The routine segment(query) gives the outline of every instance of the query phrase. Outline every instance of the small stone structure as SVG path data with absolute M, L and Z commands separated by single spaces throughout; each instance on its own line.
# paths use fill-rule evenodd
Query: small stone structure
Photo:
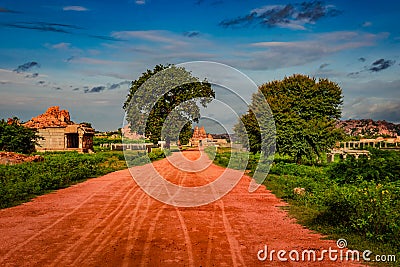
M 370 152 L 367 150 L 360 150 L 342 149 L 333 149 L 328 153 L 327 154 L 327 162 L 329 163 L 334 162 L 334 159 L 336 154 L 340 155 L 341 158 L 346 159 L 348 155 L 355 157 L 355 159 L 358 159 L 360 155 L 368 156 L 366 157 L 370 158 Z
M 341 142 L 337 144 L 337 147 L 347 149 L 359 149 L 368 147 L 372 147 L 380 149 L 393 149 L 400 148 L 400 137 L 392 138 L 387 138 L 379 137 L 375 139 L 361 139 L 358 141 L 353 141 Z
M 194 130 L 192 138 L 189 141 L 189 145 L 192 147 L 198 147 L 207 146 L 208 144 L 213 142 L 213 137 L 209 134 L 207 135 L 203 125 L 200 129 L 197 125 Z
M 93 143 L 94 129 L 84 124 L 76 124 L 70 120 L 70 113 L 66 110 L 60 110 L 59 106 L 55 106 L 47 109 L 45 113 L 33 118 L 24 124 L 25 127 L 37 129 L 38 133 L 43 139 L 39 140 L 39 145 L 35 147 L 37 151 L 58 151 L 75 150 L 81 152 L 89 152 L 93 150 Z
M 337 142 L 336 147 L 331 150 L 327 155 L 327 159 L 328 163 L 333 162 L 335 154 L 339 154 L 341 158 L 345 159 L 349 155 L 353 156 L 357 159 L 362 155 L 366 156 L 370 159 L 370 152 L 365 148 L 372 147 L 377 149 L 386 150 L 400 150 L 400 137 L 392 138 L 387 138 L 379 137 L 375 139 L 360 139 L 359 141 L 355 141 Z
M 209 146 L 224 147 L 231 147 L 231 143 L 228 142 L 224 135 L 227 135 L 229 139 L 229 134 L 216 134 L 217 138 L 214 138 L 211 134 L 207 134 L 203 126 L 199 128 L 197 125 L 194 129 L 193 135 L 192 137 L 189 141 L 189 146 L 194 147 L 205 147 Z

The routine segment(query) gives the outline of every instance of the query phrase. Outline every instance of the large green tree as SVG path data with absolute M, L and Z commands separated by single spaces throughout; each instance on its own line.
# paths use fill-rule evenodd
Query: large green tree
M 182 138 L 181 143 L 187 143 L 188 136 L 191 132 L 192 122 L 198 122 L 200 115 L 200 103 L 204 108 L 215 97 L 215 93 L 212 89 L 210 84 L 206 80 L 202 81 L 195 77 L 188 71 L 183 68 L 172 65 L 165 66 L 161 65 L 157 65 L 153 70 L 148 70 L 140 76 L 137 80 L 133 81 L 128 95 L 123 107 L 126 112 L 126 119 L 130 125 L 131 130 L 143 134 L 155 143 L 161 139 L 163 134 L 163 138 L 168 142 L 170 138 L 178 137 Z
M 36 130 L 32 129 L 26 127 L 21 125 L 18 118 L 15 117 L 6 121 L 4 119 L 0 120 L 0 151 L 6 151 L 24 153 L 30 153 L 35 151 L 35 146 L 40 138 L 37 134 Z
M 297 163 L 301 163 L 304 158 L 312 159 L 318 157 L 324 152 L 332 148 L 336 141 L 342 137 L 342 131 L 335 127 L 337 119 L 341 118 L 342 91 L 340 87 L 335 83 L 326 79 L 321 79 L 317 80 L 304 75 L 294 75 L 289 77 L 285 77 L 282 81 L 274 81 L 264 84 L 259 87 L 260 91 L 253 96 L 252 107 L 257 107 L 255 101 L 260 101 L 259 93 L 262 93 L 270 107 L 275 121 L 276 129 L 276 151 L 281 154 L 288 155 L 294 159 Z M 247 131 L 249 138 L 249 147 L 251 151 L 259 151 L 260 130 L 254 113 L 257 109 L 253 109 L 241 117 L 243 124 Z M 238 125 L 234 128 L 242 135 L 243 130 Z

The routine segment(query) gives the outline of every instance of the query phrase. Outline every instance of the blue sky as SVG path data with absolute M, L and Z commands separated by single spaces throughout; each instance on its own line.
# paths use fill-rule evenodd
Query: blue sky
M 0 33 L 2 37 L 0 44 L 0 118 L 15 116 L 25 120 L 44 112 L 48 106 L 57 105 L 69 110 L 74 121 L 91 121 L 97 130 L 112 130 L 121 126 L 124 114 L 122 108 L 130 82 L 147 69 L 151 69 L 157 64 L 177 64 L 189 61 L 213 61 L 223 63 L 236 68 L 254 80 L 257 85 L 297 73 L 329 79 L 338 83 L 344 91 L 343 118 L 368 118 L 385 120 L 400 123 L 400 46 L 400 32 L 398 25 L 400 14 L 400 3 L 396 1 L 252 1 L 199 0 L 177 1 L 138 0 L 116 1 L 66 1 L 7 0 L 0 3 Z

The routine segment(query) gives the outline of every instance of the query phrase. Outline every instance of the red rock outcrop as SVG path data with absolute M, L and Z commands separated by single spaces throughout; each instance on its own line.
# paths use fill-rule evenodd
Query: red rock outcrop
M 70 115 L 68 111 L 69 110 L 62 110 L 57 106 L 52 106 L 54 107 L 49 107 L 45 113 L 33 118 L 24 124 L 24 126 L 31 128 L 38 128 L 66 126 L 69 125 L 74 124 L 70 119 Z
M 395 137 L 400 136 L 400 124 L 396 124 L 385 121 L 386 120 L 380 121 L 381 120 L 376 121 L 369 119 L 362 119 L 360 120 L 349 120 L 339 121 L 337 125 L 343 129 L 347 135 L 356 136 L 371 136 L 369 137 L 378 136 L 386 136 Z
M 44 160 L 44 158 L 43 157 L 39 155 L 29 156 L 24 155 L 15 153 L 13 152 L 0 152 L 0 164 L 16 164 L 26 162 L 39 162 Z

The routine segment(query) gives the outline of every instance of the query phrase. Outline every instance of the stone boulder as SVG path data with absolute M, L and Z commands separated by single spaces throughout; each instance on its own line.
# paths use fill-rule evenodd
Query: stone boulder
M 69 125 L 74 124 L 70 119 L 70 115 L 68 111 L 69 110 L 62 110 L 57 106 L 52 106 L 54 107 L 49 107 L 46 112 L 38 116 L 33 118 L 23 125 L 29 128 L 35 128 L 37 129 L 49 127 L 56 127 L 65 126 Z
M 0 164 L 17 164 L 25 162 L 40 162 L 44 160 L 44 159 L 42 156 L 38 155 L 29 156 L 12 152 L 0 152 Z

